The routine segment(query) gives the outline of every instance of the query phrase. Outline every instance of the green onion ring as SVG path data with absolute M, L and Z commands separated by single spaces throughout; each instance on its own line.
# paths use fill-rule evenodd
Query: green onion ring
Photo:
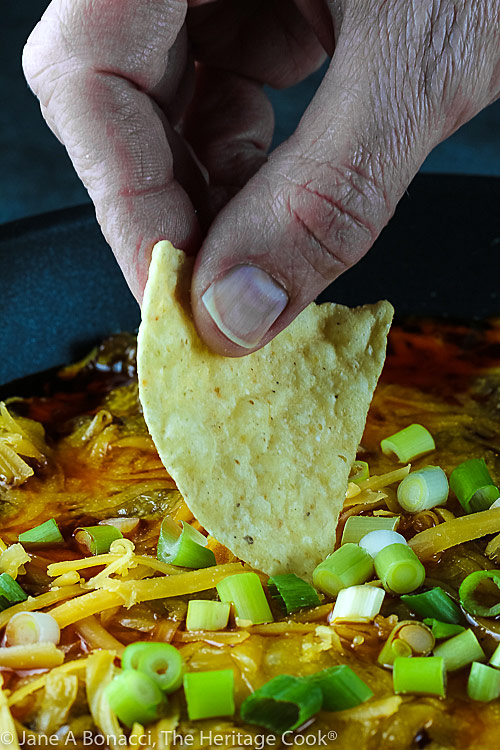
M 500 614 L 500 571 L 494 570 L 481 570 L 470 574 L 465 578 L 460 586 L 459 591 L 460 602 L 466 611 L 475 616 L 494 617 Z M 476 599 L 475 594 L 481 583 L 487 579 L 491 579 L 495 583 L 499 590 L 499 599 L 498 603 L 490 607 L 483 605 Z

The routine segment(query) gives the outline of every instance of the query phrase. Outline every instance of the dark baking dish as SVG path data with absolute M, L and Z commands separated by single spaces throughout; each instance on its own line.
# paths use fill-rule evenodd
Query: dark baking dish
M 139 322 L 139 310 L 99 229 L 91 206 L 81 206 L 10 223 L 0 227 L 0 306 L 2 325 L 0 360 L 0 397 L 26 389 L 24 384 L 10 382 L 70 361 L 84 354 L 92 344 L 109 334 L 121 330 L 134 330 Z M 360 263 L 337 280 L 319 299 L 354 305 L 386 298 L 394 304 L 398 318 L 410 315 L 441 316 L 477 321 L 500 314 L 499 274 L 500 270 L 500 178 L 426 174 L 417 176 L 399 205 L 395 215 L 371 251 Z

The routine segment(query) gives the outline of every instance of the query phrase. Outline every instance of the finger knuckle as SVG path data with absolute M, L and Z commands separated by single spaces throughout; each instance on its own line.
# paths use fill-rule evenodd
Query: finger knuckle
M 286 203 L 290 220 L 299 236 L 298 246 L 309 264 L 314 266 L 316 271 L 328 279 L 354 265 L 372 245 L 390 214 L 387 197 L 381 185 L 371 173 L 353 163 L 345 166 L 323 165 L 312 177 L 294 182 L 291 186 Z
M 22 66 L 25 77 L 31 89 L 37 94 L 39 86 L 39 77 L 43 64 L 40 53 L 42 48 L 40 44 L 38 25 L 31 33 L 24 47 L 22 55 Z
M 43 19 L 33 30 L 24 47 L 22 59 L 23 72 L 30 87 L 44 107 L 48 108 L 53 95 L 60 82 L 64 80 L 68 71 L 75 67 L 76 63 L 62 33 L 51 23 Z

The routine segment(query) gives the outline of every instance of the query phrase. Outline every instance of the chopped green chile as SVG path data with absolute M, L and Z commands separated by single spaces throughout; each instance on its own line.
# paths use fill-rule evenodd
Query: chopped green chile
M 494 570 L 481 570 L 469 574 L 462 582 L 459 589 L 459 595 L 462 606 L 469 613 L 476 616 L 489 617 L 495 617 L 500 614 L 500 571 Z M 480 590 L 488 587 L 488 595 L 495 600 L 493 604 L 482 603 L 479 598 Z
M 419 532 L 409 540 L 409 544 L 421 560 L 430 560 L 435 555 L 457 545 L 469 542 L 489 534 L 497 534 L 500 530 L 500 507 L 491 506 L 488 510 L 455 517 Z
M 352 708 L 366 701 L 373 696 L 373 690 L 346 664 L 327 668 L 315 674 L 308 678 L 311 684 L 319 687 L 322 693 L 322 710 L 331 711 L 338 711 Z
M 434 618 L 444 622 L 455 624 L 460 624 L 465 620 L 459 607 L 443 589 L 439 587 L 435 587 L 419 594 L 403 595 L 400 598 L 413 613 L 423 618 Z
M 320 710 L 323 702 L 323 695 L 320 687 L 308 679 L 300 678 L 287 675 L 279 675 L 268 682 L 245 699 L 241 707 L 241 718 L 249 723 L 264 727 L 273 732 L 281 734 L 300 726 Z
M 477 512 L 487 510 L 500 496 L 500 491 L 493 482 L 488 470 L 484 459 L 470 459 L 457 466 L 450 476 L 450 487 L 467 513 Z
M 319 606 L 321 602 L 315 589 L 308 583 L 293 573 L 288 574 L 280 574 L 269 578 L 267 584 L 269 592 L 273 599 L 277 600 L 284 610 L 289 614 L 296 612 L 303 608 Z

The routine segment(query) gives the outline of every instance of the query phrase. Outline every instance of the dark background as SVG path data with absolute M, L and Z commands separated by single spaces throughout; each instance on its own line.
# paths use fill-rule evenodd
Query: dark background
M 87 202 L 88 197 L 73 171 L 64 149 L 44 124 L 36 101 L 25 83 L 21 68 L 21 53 L 25 40 L 47 5 L 47 0 L 4 0 L 1 5 L 0 82 L 0 150 L 1 158 L 0 181 L 0 224 L 14 219 Z M 500 101 L 478 116 L 433 152 L 422 167 L 425 172 L 500 175 Z M 274 144 L 278 143 L 290 134 L 321 79 L 322 70 L 305 82 L 285 92 L 269 92 L 278 115 Z

